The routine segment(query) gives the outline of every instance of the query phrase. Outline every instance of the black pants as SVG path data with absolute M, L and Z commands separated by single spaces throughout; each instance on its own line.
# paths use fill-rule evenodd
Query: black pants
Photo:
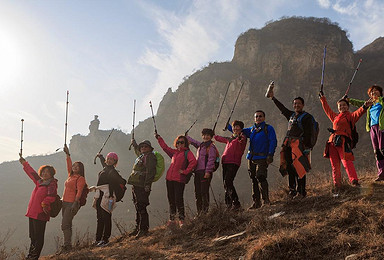
M 298 193 L 305 197 L 306 195 L 306 175 L 302 176 L 304 177 L 300 179 L 295 169 L 291 165 L 287 167 L 287 168 L 289 180 L 289 187 L 290 193 L 291 195 L 295 195 Z
M 222 164 L 223 174 L 223 179 L 225 194 L 225 202 L 228 208 L 232 206 L 239 206 L 240 204 L 238 196 L 235 188 L 233 183 L 240 165 L 232 164 Z
M 100 205 L 102 198 L 103 194 L 104 193 L 100 192 L 100 196 L 96 202 L 97 218 L 96 240 L 97 241 L 103 240 L 107 242 L 108 242 L 111 235 L 112 223 L 111 218 L 111 214 L 104 210 Z
M 212 177 L 212 173 L 210 177 L 211 178 L 204 178 L 205 172 L 203 171 L 197 171 L 196 170 L 194 179 L 195 191 L 196 205 L 198 214 L 204 213 L 208 212 L 209 206 L 209 190 L 210 184 Z
M 136 228 L 137 230 L 148 231 L 149 227 L 149 216 L 146 208 L 149 204 L 149 198 L 150 192 L 146 192 L 143 187 L 136 186 L 132 186 L 132 190 L 133 200 L 135 206 L 136 212 Z
M 268 165 L 266 161 L 266 159 L 260 159 L 258 160 L 248 160 L 248 169 L 249 175 L 252 181 L 253 194 L 252 195 L 253 201 L 256 203 L 260 203 L 261 196 L 265 203 L 269 201 L 268 183 L 267 180 L 267 171 Z
M 170 214 L 170 220 L 174 220 L 176 215 L 176 212 L 178 212 L 178 216 L 179 220 L 184 220 L 185 216 L 185 213 L 183 196 L 185 185 L 186 184 L 175 181 L 168 181 L 167 179 L 166 183 L 167 191 L 167 195 L 169 204 Z
M 38 259 L 41 253 L 44 243 L 44 239 L 46 224 L 48 222 L 35 219 L 29 218 L 29 235 L 31 242 L 28 255 L 27 258 L 30 259 Z

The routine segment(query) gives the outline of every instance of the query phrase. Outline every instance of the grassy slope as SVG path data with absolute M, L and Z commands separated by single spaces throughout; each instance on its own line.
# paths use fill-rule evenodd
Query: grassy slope
M 382 200 L 384 193 L 384 183 L 373 183 L 375 173 L 371 172 L 364 173 L 360 172 L 362 188 L 355 188 L 344 184 L 342 195 L 336 198 L 332 197 L 330 190 L 331 186 L 329 178 L 326 173 L 311 173 L 311 182 L 307 184 L 308 188 L 308 197 L 304 199 L 287 200 L 285 188 L 271 194 L 274 204 L 255 211 L 244 211 L 239 213 L 225 212 L 221 206 L 217 207 L 212 205 L 210 213 L 195 220 L 189 220 L 182 230 L 170 230 L 162 226 L 153 229 L 150 236 L 139 239 L 124 237 L 117 238 L 107 248 L 78 248 L 75 252 L 47 257 L 43 259 L 345 259 L 346 256 L 355 255 L 353 259 L 383 259 L 384 245 L 384 222 Z M 244 235 L 226 241 L 214 242 L 213 239 L 223 236 L 235 234 L 246 230 Z M 282 215 L 271 219 L 269 216 L 282 211 Z

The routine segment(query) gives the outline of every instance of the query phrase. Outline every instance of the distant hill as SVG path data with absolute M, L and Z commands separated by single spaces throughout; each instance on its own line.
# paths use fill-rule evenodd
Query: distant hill
M 317 95 L 320 85 L 323 49 L 327 44 L 326 73 L 324 91 L 332 108 L 336 111 L 336 102 L 344 93 L 359 59 L 364 59 L 348 96 L 363 99 L 367 98 L 366 89 L 372 84 L 384 85 L 384 77 L 382 73 L 384 66 L 384 39 L 381 37 L 357 52 L 353 52 L 353 47 L 346 34 L 338 25 L 325 18 L 312 18 L 292 17 L 271 22 L 261 29 L 251 29 L 241 34 L 237 39 L 232 61 L 219 63 L 215 62 L 185 78 L 184 82 L 173 92 L 170 88 L 162 99 L 156 114 L 156 121 L 159 133 L 170 146 L 177 135 L 182 134 L 197 119 L 197 123 L 189 132 L 190 136 L 200 139 L 201 128 L 213 126 L 227 86 L 231 83 L 216 130 L 218 135 L 230 135 L 221 130 L 225 125 L 242 82 L 246 82 L 231 120 L 243 120 L 247 126 L 253 125 L 253 113 L 260 108 L 266 112 L 266 121 L 276 128 L 279 143 L 268 177 L 273 189 L 277 188 L 283 180 L 277 169 L 279 162 L 279 147 L 286 131 L 287 123 L 271 100 L 263 97 L 270 80 L 275 80 L 275 96 L 290 109 L 293 97 L 302 96 L 305 100 L 305 110 L 313 114 L 320 125 L 320 137 L 312 155 L 313 169 L 330 172 L 329 162 L 321 156 L 328 133 L 325 129 L 331 126 L 322 109 Z M 0 202 L 4 211 L 0 216 L 0 222 L 3 228 L 0 235 L 6 232 L 5 227 L 16 231 L 9 241 L 9 245 L 23 246 L 28 244 L 27 219 L 23 216 L 33 187 L 31 181 L 27 178 L 18 162 L 8 162 L 0 164 L 0 195 L 4 199 Z M 75 135 L 70 142 L 71 157 L 75 161 L 85 162 L 87 182 L 91 185 L 96 184 L 97 174 L 101 169 L 99 162 L 93 165 L 93 159 L 111 130 L 93 129 L 87 136 Z M 123 176 L 128 177 L 135 158 L 133 152 L 128 150 L 131 136 L 120 131 L 115 131 L 104 150 L 104 154 L 110 151 L 116 151 L 120 158 L 118 168 Z M 151 214 L 151 227 L 163 223 L 167 218 L 167 205 L 164 178 L 153 185 L 150 208 Z M 374 164 L 374 159 L 368 134 L 364 131 L 365 121 L 363 117 L 357 125 L 360 136 L 360 140 L 355 151 L 356 163 L 361 169 Z M 58 171 L 59 191 L 62 194 L 64 180 L 66 179 L 65 156 L 63 151 L 45 156 L 34 156 L 26 159 L 36 168 L 43 164 L 53 164 Z M 91 206 L 91 197 L 75 219 L 75 229 L 82 232 L 89 230 L 93 237 L 96 224 L 96 215 Z M 251 186 L 244 162 L 236 179 L 236 186 L 242 203 L 246 206 L 250 203 Z M 114 218 L 123 221 L 129 225 L 134 223 L 134 211 L 129 190 L 114 214 Z M 139 123 L 135 130 L 135 136 L 138 141 L 149 139 L 157 150 L 161 150 L 153 136 L 153 122 L 149 118 Z M 55 237 L 62 236 L 60 226 L 61 217 L 52 220 L 47 226 L 46 243 L 43 254 L 54 251 Z M 221 168 L 215 173 L 212 185 L 217 201 L 223 200 Z M 186 200 L 192 215 L 195 211 L 193 189 L 193 184 L 188 184 L 186 190 Z M 218 144 L 219 152 L 223 151 L 224 145 Z M 166 158 L 168 165 L 171 159 Z

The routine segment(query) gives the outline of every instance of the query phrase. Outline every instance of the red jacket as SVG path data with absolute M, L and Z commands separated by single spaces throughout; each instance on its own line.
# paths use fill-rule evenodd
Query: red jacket
M 214 136 L 215 140 L 222 143 L 226 143 L 226 146 L 222 155 L 222 164 L 235 164 L 239 166 L 241 165 L 241 161 L 247 142 L 247 138 L 242 134 L 241 133 L 240 138 L 228 137 L 224 137 L 216 135 Z
M 49 221 L 50 217 L 49 214 L 45 214 L 42 206 L 45 205 L 48 207 L 48 211 L 50 211 L 50 204 L 55 201 L 57 193 L 57 180 L 52 177 L 50 183 L 43 183 L 41 178 L 36 172 L 29 164 L 27 161 L 23 165 L 23 169 L 35 184 L 35 188 L 32 192 L 28 206 L 26 216 L 35 219 L 45 221 Z
M 177 149 L 170 148 L 160 136 L 157 140 L 162 149 L 164 150 L 172 160 L 166 176 L 166 180 L 171 181 L 175 181 L 185 183 L 186 176 L 193 171 L 197 164 L 197 162 L 192 152 L 188 150 L 187 157 L 188 161 L 188 165 L 186 169 L 184 169 L 186 165 L 185 155 L 185 151 L 187 151 L 187 148 L 184 147 L 179 150 Z M 180 168 L 182 171 L 182 173 L 179 172 Z
M 351 124 L 353 127 L 356 123 L 365 112 L 364 108 L 362 107 L 353 112 L 346 111 L 342 113 L 337 113 L 333 111 L 329 106 L 327 102 L 325 97 L 323 96 L 320 100 L 322 104 L 324 111 L 333 124 L 333 128 L 335 132 L 331 134 L 328 141 L 329 143 L 334 142 L 335 135 L 339 135 L 351 138 Z M 354 157 L 352 151 L 347 153 L 344 147 L 345 143 L 345 138 L 342 142 L 343 147 L 344 155 L 341 159 L 350 160 L 354 160 Z M 327 157 L 326 153 L 324 156 Z

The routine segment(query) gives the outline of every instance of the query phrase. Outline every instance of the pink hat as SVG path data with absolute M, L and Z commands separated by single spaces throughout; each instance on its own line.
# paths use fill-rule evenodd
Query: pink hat
M 106 158 L 111 158 L 115 160 L 117 163 L 118 159 L 118 155 L 116 153 L 112 152 L 111 152 L 107 154 Z

